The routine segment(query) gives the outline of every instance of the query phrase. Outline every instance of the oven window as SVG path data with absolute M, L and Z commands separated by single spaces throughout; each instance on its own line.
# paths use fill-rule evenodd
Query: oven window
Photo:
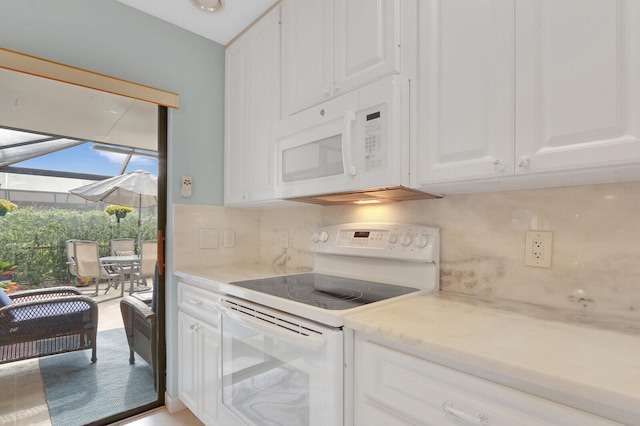
M 305 343 L 307 337 L 291 332 L 291 336 L 284 335 L 281 328 L 271 334 L 267 328 L 261 327 L 257 329 L 241 319 L 223 316 L 222 321 L 223 354 L 222 359 L 222 404 L 248 425 L 310 425 L 335 425 L 336 416 L 340 416 L 342 407 L 333 403 L 332 398 L 336 391 L 332 389 L 339 385 L 338 392 L 341 396 L 342 380 L 342 373 L 332 374 L 331 368 L 341 368 L 341 364 L 331 365 L 327 351 L 331 346 L 324 343 L 321 345 Z M 317 342 L 317 336 L 313 336 L 314 342 Z M 259 321 L 252 317 L 250 321 Z M 327 409 L 332 405 L 337 405 L 331 409 Z
M 309 374 L 302 368 L 298 368 L 295 364 L 306 363 L 304 351 L 286 343 L 276 341 L 258 332 L 253 332 L 247 328 L 227 319 L 227 334 L 233 328 L 232 337 L 226 341 L 230 348 L 229 354 L 223 366 L 223 389 L 222 393 L 223 403 L 249 424 L 272 424 L 269 419 L 278 419 L 280 425 L 301 425 L 308 424 L 309 414 L 309 391 L 310 385 Z

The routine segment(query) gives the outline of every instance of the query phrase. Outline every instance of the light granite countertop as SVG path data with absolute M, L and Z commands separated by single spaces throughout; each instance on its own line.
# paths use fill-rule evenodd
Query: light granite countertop
M 533 305 L 503 301 L 489 301 L 444 293 L 422 294 L 344 317 L 346 327 L 375 337 L 396 345 L 402 345 L 413 354 L 458 370 L 629 425 L 640 425 L 640 324 L 632 321 L 605 317 L 597 317 Z M 192 284 L 212 291 L 225 292 L 228 282 L 309 271 L 276 268 L 270 265 L 242 265 L 212 268 L 206 267 L 175 272 L 176 276 Z
M 503 301 L 493 302 L 442 293 L 419 296 L 400 302 L 346 317 L 346 327 L 411 348 L 414 354 L 447 366 L 626 424 L 640 424 L 640 336 L 637 325 L 615 319 L 593 318 L 573 312 L 565 312 L 537 306 Z

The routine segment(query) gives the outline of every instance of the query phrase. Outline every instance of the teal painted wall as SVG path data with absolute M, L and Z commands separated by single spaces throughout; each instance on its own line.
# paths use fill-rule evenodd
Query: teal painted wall
M 169 201 L 190 204 L 223 205 L 223 122 L 224 92 L 224 50 L 223 46 L 112 0 L 0 0 L 0 47 L 180 94 L 180 108 L 169 112 Z M 190 175 L 193 179 L 193 195 L 189 198 L 180 197 L 179 183 L 181 175 Z
M 173 276 L 172 229 L 172 203 L 215 205 L 223 205 L 223 166 L 224 50 L 223 46 L 112 0 L 0 0 L 0 47 L 176 93 L 180 95 L 180 109 L 169 109 L 168 208 L 167 239 L 165 246 L 167 266 L 166 274 L 167 280 L 167 392 L 172 396 L 177 396 L 177 281 Z M 192 195 L 189 199 L 180 197 L 180 177 L 189 174 L 193 179 Z

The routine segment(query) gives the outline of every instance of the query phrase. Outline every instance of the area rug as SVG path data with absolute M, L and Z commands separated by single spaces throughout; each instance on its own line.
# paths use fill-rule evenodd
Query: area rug
M 129 349 L 126 339 L 124 328 L 100 331 L 97 338 L 97 363 L 90 364 L 91 350 L 79 351 L 39 358 L 39 366 L 51 419 L 52 426 L 63 426 L 84 425 L 115 414 L 155 401 L 157 397 L 154 389 L 152 368 L 138 355 L 134 365 L 129 364 Z

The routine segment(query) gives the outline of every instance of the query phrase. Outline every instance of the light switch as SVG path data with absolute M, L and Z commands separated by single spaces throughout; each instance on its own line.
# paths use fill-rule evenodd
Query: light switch
M 199 248 L 204 249 L 214 249 L 219 247 L 219 231 L 216 229 L 201 229 L 199 232 Z
M 235 233 L 234 229 L 224 229 L 223 232 L 223 247 L 226 248 L 231 248 L 235 247 Z

